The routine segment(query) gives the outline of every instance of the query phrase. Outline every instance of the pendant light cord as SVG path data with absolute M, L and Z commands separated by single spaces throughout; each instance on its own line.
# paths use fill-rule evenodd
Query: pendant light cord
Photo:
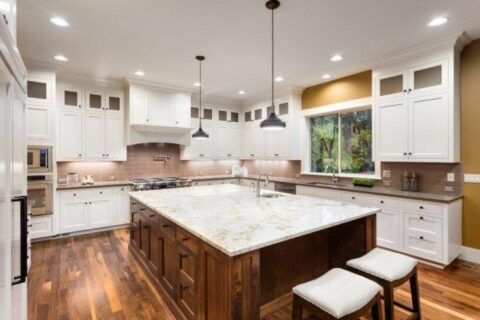
M 201 130 L 202 126 L 202 62 L 200 59 L 199 64 L 199 84 L 200 82 L 199 91 L 199 113 L 200 111 L 199 118 L 199 127 Z
M 274 52 L 274 43 L 275 45 L 274 38 L 274 9 L 272 9 L 272 20 L 271 18 L 272 30 L 271 38 L 272 42 L 272 53 L 271 57 L 272 63 L 271 76 L 272 76 L 271 80 L 272 94 L 272 105 L 273 111 L 271 112 L 275 113 L 274 96 Z

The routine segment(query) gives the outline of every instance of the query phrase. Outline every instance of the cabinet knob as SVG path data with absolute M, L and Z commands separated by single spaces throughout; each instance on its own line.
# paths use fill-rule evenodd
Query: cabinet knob
M 408 155 L 412 155 L 411 151 L 410 153 L 409 151 Z
M 103 191 L 98 192 L 101 194 L 103 194 Z
M 423 220 L 424 220 L 424 217 L 422 216 L 418 219 Z
M 80 108 L 82 108 L 82 106 L 80 105 L 77 106 Z
M 251 154 L 249 155 L 253 157 L 254 155 L 255 154 Z
M 424 237 L 422 236 L 419 237 L 420 240 L 424 240 Z
M 87 203 L 89 202 L 85 202 L 85 205 L 89 204 Z
M 404 89 L 403 92 L 406 93 L 407 93 L 407 89 Z
M 412 89 L 410 87 L 408 90 L 408 93 L 412 92 Z
M 420 206 L 419 209 L 423 210 L 425 208 L 422 206 Z
M 273 154 L 277 157 L 280 155 L 276 153 L 277 154 Z
M 379 202 L 382 204 L 384 204 L 384 201 L 382 200 Z
M 352 200 L 355 200 L 356 199 L 353 195 L 352 198 Z
M 403 155 L 406 156 L 407 154 L 408 153 L 404 152 Z
M 92 203 L 93 202 L 89 202 L 90 206 Z
M 73 196 L 76 196 L 76 193 L 74 193 Z

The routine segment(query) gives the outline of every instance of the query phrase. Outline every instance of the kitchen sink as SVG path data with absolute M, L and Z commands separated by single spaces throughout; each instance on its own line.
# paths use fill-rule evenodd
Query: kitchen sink
M 267 194 L 261 194 L 261 197 L 268 198 L 276 198 L 285 197 L 285 195 L 281 194 L 277 194 L 269 193 Z
M 344 187 L 348 185 L 339 183 L 326 182 L 310 182 L 312 183 L 308 183 L 308 185 L 321 187 L 323 186 Z

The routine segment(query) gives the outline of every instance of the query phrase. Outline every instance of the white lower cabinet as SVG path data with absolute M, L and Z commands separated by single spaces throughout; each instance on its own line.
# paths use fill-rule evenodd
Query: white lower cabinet
M 386 248 L 401 252 L 443 265 L 448 265 L 459 256 L 462 243 L 462 199 L 449 203 L 440 203 L 428 201 L 413 200 L 388 196 L 375 195 L 304 186 L 297 186 L 297 194 L 337 200 L 362 206 L 376 207 L 382 210 L 377 215 L 377 245 Z
M 29 229 L 29 234 L 32 240 L 33 239 L 37 239 L 51 236 L 52 234 L 52 217 L 53 216 L 50 215 L 46 216 L 32 216 L 30 220 L 31 224 L 31 226 Z
M 60 191 L 60 232 L 65 233 L 81 231 L 124 224 L 129 223 L 129 198 L 128 193 L 130 190 L 130 186 L 95 188 Z

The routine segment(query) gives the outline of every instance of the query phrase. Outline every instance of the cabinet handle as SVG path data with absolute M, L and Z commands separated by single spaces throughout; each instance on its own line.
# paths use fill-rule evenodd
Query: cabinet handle
M 274 154 L 274 156 L 278 157 L 280 155 L 278 154 Z
M 168 224 L 163 224 L 163 228 L 168 228 L 171 226 Z
M 404 89 L 403 92 L 406 93 L 407 93 L 407 89 Z
M 85 205 L 89 204 L 87 203 L 89 202 L 85 202 Z
M 253 157 L 254 155 L 255 154 L 251 154 L 249 155 Z
M 382 204 L 384 204 L 384 201 L 382 200 L 379 202 Z
M 410 153 L 409 151 L 408 155 L 412 155 L 411 151 Z
M 131 205 L 137 205 L 137 203 L 135 202 L 131 202 Z
M 231 154 L 227 154 L 228 157 L 231 157 Z
M 146 208 L 141 208 L 138 210 L 142 211 L 146 210 Z
M 181 254 L 181 258 L 186 258 L 190 256 L 187 254 Z
M 189 239 L 185 237 L 186 238 L 182 238 L 182 242 L 185 242 L 189 240 Z
M 424 217 L 422 216 L 418 219 L 423 220 L 424 220 Z
M 422 206 L 420 206 L 419 209 L 423 210 L 425 208 Z
M 412 89 L 410 87 L 408 90 L 408 93 L 412 92 Z
M 156 214 L 153 214 L 149 215 L 150 218 L 152 218 L 156 217 Z
M 89 202 L 90 206 L 92 203 L 93 202 Z
M 101 191 L 98 193 L 103 194 L 103 192 Z
M 419 237 L 420 240 L 424 240 L 424 237 L 422 236 Z
M 124 188 L 122 186 L 121 191 L 124 191 Z
M 407 154 L 408 153 L 404 152 L 403 155 L 406 156 Z
M 82 106 L 80 105 L 77 106 L 80 108 L 82 108 Z
M 76 193 L 74 193 L 73 195 L 75 198 L 76 194 Z
M 180 287 L 182 288 L 180 289 L 185 290 L 187 289 L 191 286 L 186 285 Z
M 352 198 L 352 200 L 355 200 L 356 199 L 353 195 Z
M 144 225 L 143 228 L 145 229 L 149 229 L 150 226 L 148 225 Z

